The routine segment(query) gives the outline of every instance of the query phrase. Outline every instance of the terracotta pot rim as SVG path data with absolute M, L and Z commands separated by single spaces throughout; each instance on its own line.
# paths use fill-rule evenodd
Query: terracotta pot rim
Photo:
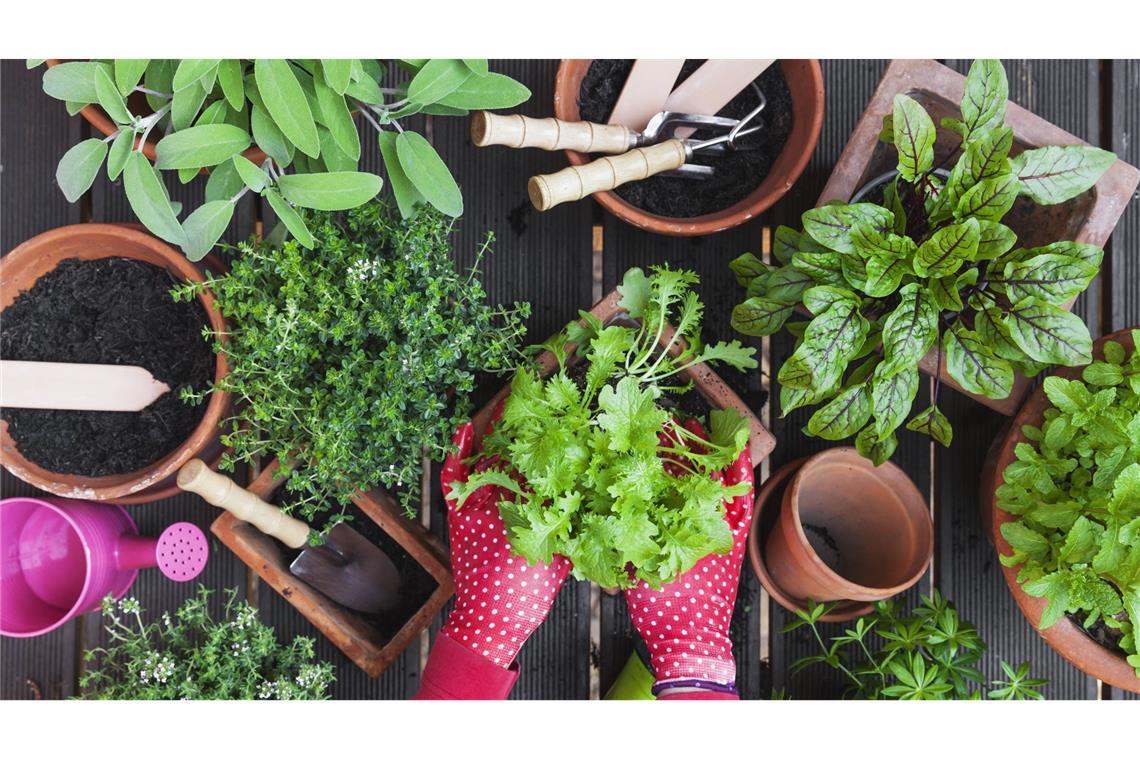
M 802 110 L 810 119 L 804 124 L 796 124 L 781 153 L 773 163 L 773 168 L 789 148 L 798 130 L 805 129 L 806 141 L 789 165 L 786 181 L 775 187 L 761 192 L 772 172 L 744 199 L 720 211 L 693 217 L 667 217 L 647 212 L 629 203 L 612 191 L 597 193 L 593 195 L 601 205 L 617 217 L 635 226 L 651 232 L 675 236 L 695 236 L 712 234 L 730 229 L 757 217 L 781 199 L 801 176 L 816 148 L 821 130 L 825 105 L 822 69 L 817 59 L 788 59 L 779 61 L 782 67 L 789 61 L 805 64 L 813 99 L 798 109 L 793 99 L 793 110 Z M 562 59 L 556 75 L 554 91 L 554 110 L 556 118 L 572 121 L 580 120 L 576 92 L 569 97 L 570 66 L 587 65 L 594 59 Z M 564 151 L 571 165 L 581 165 L 592 160 L 589 155 L 573 151 Z
M 781 491 L 809 458 L 805 456 L 785 463 L 769 476 L 757 491 L 752 522 L 748 536 L 748 557 L 753 572 L 762 586 L 773 600 L 790 612 L 806 611 L 806 604 L 794 599 L 779 586 L 768 571 L 761 543 L 762 521 L 763 510 L 774 497 L 781 495 Z M 869 614 L 874 610 L 873 603 L 852 600 L 836 602 L 836 607 L 831 613 L 821 616 L 820 620 L 827 622 L 843 622 Z M 773 529 L 777 529 L 779 525 L 773 525 Z
M 105 136 L 109 137 L 117 131 L 116 125 L 98 104 L 90 104 L 80 109 L 80 114 L 90 125 L 94 127 Z M 240 154 L 255 164 L 260 165 L 267 157 L 265 153 L 254 144 Z M 158 143 L 148 138 L 142 148 L 143 154 L 153 162 L 156 158 L 155 148 Z M 64 59 L 46 59 L 45 63 L 49 68 L 61 63 Z M 208 173 L 208 169 L 203 168 L 203 173 Z
M 850 598 L 856 599 L 860 596 L 879 598 L 889 598 L 905 591 L 919 581 L 929 568 L 933 554 L 933 523 L 929 515 L 929 506 L 908 475 L 893 462 L 887 461 L 877 467 L 860 455 L 854 447 L 842 446 L 823 450 L 807 458 L 795 474 L 784 493 L 782 509 L 791 509 L 797 537 L 814 570 L 824 577 L 829 584 L 853 594 Z M 863 585 L 842 576 L 825 563 L 812 546 L 806 535 L 800 518 L 798 494 L 805 480 L 811 476 L 811 468 L 835 459 L 859 467 L 897 495 L 914 513 L 925 515 L 923 537 L 926 545 L 925 558 L 917 570 L 904 581 L 889 587 L 872 587 Z M 889 482 L 881 476 L 882 472 L 894 472 L 897 482 Z
M 1023 616 L 1052 649 L 1078 669 L 1115 687 L 1140 694 L 1140 679 L 1124 656 L 1101 645 L 1088 636 L 1078 625 L 1065 616 L 1047 629 L 1038 628 L 1046 603 L 1042 598 L 1028 596 L 1016 579 L 1022 565 L 1011 567 L 1001 564 L 1002 576 Z M 1004 483 L 1004 470 L 1016 458 L 1014 450 L 1017 444 L 1027 440 L 1021 432 L 1022 426 L 1027 424 L 1039 427 L 1044 420 L 1044 410 L 1051 406 L 1040 384 L 1026 399 L 997 447 L 994 469 L 989 482 L 983 484 L 983 497 L 988 500 L 991 519 L 991 539 L 998 557 L 1013 551 L 1001 533 L 1001 526 L 1016 518 L 997 506 L 996 489 Z M 1132 327 L 1103 336 L 1094 342 L 1093 359 L 1103 358 L 1103 345 L 1110 340 L 1128 345 L 1132 342 Z M 1081 376 L 1082 367 L 1059 367 L 1049 374 L 1072 379 Z
M 215 390 L 210 393 L 205 412 L 189 436 L 180 444 L 153 463 L 132 472 L 99 477 L 53 473 L 21 455 L 7 432 L 7 422 L 0 422 L 0 464 L 18 477 L 39 489 L 57 496 L 101 501 L 126 498 L 130 502 L 141 503 L 162 498 L 169 493 L 168 487 L 152 488 L 171 478 L 185 462 L 197 455 L 216 437 L 220 423 L 231 401 L 229 392 Z M 182 281 L 205 282 L 202 273 L 179 252 L 154 236 L 129 226 L 104 223 L 81 223 L 50 229 L 20 244 L 0 260 L 0 283 L 8 278 L 3 274 L 17 267 L 31 266 L 44 256 L 41 246 L 51 246 L 56 240 L 76 237 L 98 237 L 116 239 L 136 248 L 146 248 L 161 259 L 165 268 Z M 197 296 L 206 313 L 209 326 L 214 333 L 224 335 L 228 329 L 209 289 Z M 213 383 L 217 383 L 229 372 L 224 353 L 216 353 Z M 133 258 L 129 249 L 94 258 L 118 256 Z

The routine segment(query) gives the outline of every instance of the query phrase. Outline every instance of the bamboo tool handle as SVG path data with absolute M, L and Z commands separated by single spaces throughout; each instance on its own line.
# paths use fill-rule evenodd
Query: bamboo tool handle
M 601 158 L 581 166 L 571 166 L 552 174 L 532 177 L 528 184 L 528 192 L 533 205 L 541 212 L 567 201 L 574 201 L 596 192 L 609 190 L 631 181 L 641 180 L 659 173 L 679 168 L 686 162 L 686 146 L 680 140 L 672 139 L 655 145 L 635 149 L 621 155 Z
M 624 153 L 634 146 L 634 134 L 625 126 L 618 124 L 598 124 L 584 121 L 570 122 L 552 118 L 536 119 L 518 114 L 500 115 L 484 111 L 477 111 L 472 116 L 470 128 L 472 141 L 476 146 L 502 145 L 513 148 L 538 148 L 551 151 L 560 150 L 572 150 L 581 152 L 615 154 Z
M 309 526 L 297 519 L 283 513 L 279 508 L 265 502 L 224 475 L 213 471 L 200 459 L 192 459 L 181 468 L 177 476 L 177 484 L 181 489 L 195 493 L 208 502 L 229 512 L 239 519 L 252 524 L 262 532 L 279 540 L 290 548 L 299 549 L 307 545 L 310 532 Z

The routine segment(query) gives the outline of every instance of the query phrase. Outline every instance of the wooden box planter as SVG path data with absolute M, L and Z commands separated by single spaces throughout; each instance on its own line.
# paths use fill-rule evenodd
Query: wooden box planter
M 1037 628 L 1047 605 L 1046 599 L 1028 595 L 1016 580 L 1022 566 L 1010 567 L 1001 565 L 1003 576 L 1021 612 L 1050 646 L 1078 669 L 1115 687 L 1140 694 L 1140 680 L 1123 655 L 1102 646 L 1085 633 L 1080 626 L 1064 616 L 1048 629 Z M 1004 484 L 1004 471 L 1009 464 L 1016 460 L 1015 449 L 1018 444 L 1027 441 L 1021 430 L 1026 425 L 1040 427 L 1044 422 L 1044 412 L 1052 405 L 1040 386 L 1029 398 L 991 449 L 992 467 L 983 472 L 980 497 L 984 522 L 989 525 L 991 539 L 1000 555 L 1012 553 L 1012 548 L 1001 533 L 1001 526 L 1017 517 L 997 507 L 996 489 Z M 1093 352 L 1094 360 L 1103 360 L 1103 345 L 1110 340 L 1121 344 L 1129 354 L 1135 349 L 1131 329 L 1109 334 L 1095 342 Z M 1053 374 L 1069 380 L 1079 379 L 1084 368 L 1060 367 Z
M 454 592 L 454 585 L 445 549 L 439 540 L 418 523 L 409 519 L 391 496 L 379 489 L 359 494 L 351 501 L 384 532 L 398 543 L 436 581 L 437 587 L 423 604 L 389 639 L 374 625 L 356 613 L 334 602 L 289 572 L 289 560 L 281 544 L 228 513 L 223 513 L 211 526 L 212 532 L 266 583 L 271 587 L 327 637 L 350 659 L 371 677 L 378 677 L 430 623 Z M 284 480 L 277 477 L 278 464 L 275 459 L 247 488 L 265 501 L 270 501 Z
M 932 60 L 895 60 L 889 65 L 819 197 L 817 205 L 836 200 L 846 202 L 864 185 L 895 167 L 897 159 L 893 147 L 878 140 L 883 117 L 891 113 L 894 95 L 904 93 L 916 99 L 929 111 L 936 125 L 943 116 L 958 116 L 958 106 L 964 91 L 965 77 Z M 1004 220 L 1017 234 L 1019 246 L 1031 247 L 1068 239 L 1103 247 L 1140 182 L 1140 170 L 1118 159 L 1090 190 L 1065 203 L 1053 206 L 1037 206 L 1022 197 Z M 1010 101 L 1004 122 L 1014 131 L 1013 156 L 1027 149 L 1051 145 L 1087 145 L 1084 141 Z M 1008 416 L 1016 413 L 1033 381 L 1017 374 L 1011 394 L 1003 399 L 991 399 L 964 391 L 947 373 L 944 355 L 941 367 L 936 368 L 937 350 L 933 350 L 919 363 L 922 370 L 932 376 L 937 369 L 941 382 Z M 942 128 L 935 147 L 936 162 L 959 145 L 956 136 Z
M 776 440 L 745 403 L 710 367 L 702 363 L 687 369 L 681 373 L 686 380 L 692 381 L 699 392 L 714 409 L 734 408 L 748 421 L 750 429 L 749 448 L 754 468 L 774 450 Z M 628 315 L 620 305 L 620 294 L 614 290 L 591 308 L 590 313 L 605 325 Z M 510 393 L 510 384 L 504 387 L 476 413 L 473 420 L 477 445 L 481 439 L 496 409 Z M 537 358 L 543 377 L 549 376 L 558 366 L 554 354 L 544 350 Z M 675 332 L 671 326 L 667 326 L 660 339 L 661 345 L 667 345 Z M 683 350 L 683 345 L 675 345 L 670 352 L 674 356 Z

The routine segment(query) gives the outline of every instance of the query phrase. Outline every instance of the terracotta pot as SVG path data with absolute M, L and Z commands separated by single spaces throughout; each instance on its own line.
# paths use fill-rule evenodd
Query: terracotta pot
M 818 602 L 845 600 L 870 602 L 888 598 L 909 588 L 925 573 L 933 554 L 933 526 L 927 504 L 908 476 L 890 461 L 876 467 L 850 446 L 825 450 L 807 459 L 791 479 L 783 495 L 779 518 L 765 545 L 765 565 L 776 587 L 796 601 L 812 599 Z
M 779 61 L 792 96 L 794 125 L 783 150 L 762 183 L 743 200 L 721 211 L 689 218 L 670 218 L 649 213 L 632 205 L 612 191 L 593 194 L 600 204 L 619 218 L 633 225 L 655 233 L 678 236 L 708 235 L 735 227 L 756 217 L 769 208 L 785 194 L 800 176 L 812 154 L 818 141 L 822 123 L 824 106 L 824 89 L 821 69 L 817 59 Z M 578 101 L 582 81 L 591 63 L 592 59 L 563 59 L 555 80 L 554 113 L 559 120 L 580 121 Z M 573 151 L 566 151 L 571 165 L 580 165 L 593 160 L 590 156 Z
M 793 599 L 784 589 L 777 585 L 768 570 L 765 556 L 762 550 L 776 525 L 780 514 L 780 504 L 789 482 L 807 460 L 806 456 L 787 463 L 781 467 L 764 482 L 757 494 L 752 525 L 749 532 L 748 547 L 749 561 L 756 576 L 771 598 L 789 611 L 806 610 L 805 601 Z M 873 611 L 873 606 L 869 603 L 846 600 L 838 603 L 833 611 L 820 617 L 824 622 L 840 622 L 863 616 Z
M 86 121 L 105 136 L 110 136 L 118 130 L 114 122 L 98 104 L 90 104 L 81 109 L 80 114 Z M 254 145 L 242 153 L 244 157 L 259 166 L 265 160 L 266 155 L 261 149 Z M 154 162 L 156 156 L 155 151 L 157 140 L 148 139 L 141 149 L 147 158 Z M 62 63 L 64 59 L 47 59 L 45 62 L 48 68 Z M 136 138 L 136 149 L 139 141 Z M 131 113 L 137 113 L 133 108 Z M 203 169 L 203 174 L 209 170 Z
M 897 159 L 893 147 L 878 141 L 883 116 L 891 113 L 894 95 L 901 93 L 910 95 L 925 106 L 937 124 L 944 116 L 957 116 L 966 78 L 934 60 L 894 60 L 886 70 L 818 199 L 817 206 L 834 200 L 846 202 L 865 184 L 895 167 Z M 1104 246 L 1140 182 L 1140 171 L 1118 159 L 1090 191 L 1057 206 L 1037 206 L 1021 198 L 1003 221 L 1017 233 L 1019 246 L 1031 247 L 1068 239 Z M 1014 131 L 1013 155 L 1032 148 L 1051 145 L 1088 144 L 1015 103 L 1008 103 L 1005 122 Z M 1003 399 L 991 399 L 964 391 L 947 373 L 943 354 L 941 365 L 936 367 L 938 352 L 932 349 L 920 362 L 920 369 L 929 375 L 939 374 L 941 382 L 1006 415 L 1014 415 L 1033 383 L 1017 373 L 1011 394 Z M 956 138 L 946 130 L 940 130 L 935 149 L 937 160 L 956 147 Z
M 684 380 L 693 382 L 697 390 L 713 408 L 733 408 L 748 421 L 750 429 L 749 448 L 754 468 L 769 455 L 775 446 L 775 438 L 768 432 L 759 419 L 736 393 L 729 388 L 710 367 L 702 363 L 689 367 L 680 374 Z M 621 297 L 618 291 L 614 290 L 591 308 L 590 313 L 606 325 L 627 315 L 619 304 Z M 479 443 L 495 409 L 510 393 L 510 384 L 504 387 L 474 415 L 475 443 Z M 537 357 L 542 377 L 549 376 L 557 367 L 557 361 L 549 351 L 544 351 Z M 662 345 L 668 345 L 674 333 L 672 326 L 667 326 L 662 332 L 660 340 Z M 678 354 L 685 346 L 680 341 L 669 350 L 672 355 Z
M 204 415 L 188 439 L 155 463 L 134 472 L 97 477 L 54 473 L 28 460 L 20 454 L 9 434 L 7 423 L 0 421 L 0 463 L 13 474 L 37 488 L 62 497 L 92 500 L 113 500 L 123 503 L 142 503 L 164 498 L 178 491 L 173 481 L 179 468 L 193 457 L 214 461 L 221 453 L 219 423 L 230 407 L 229 393 L 213 392 L 210 396 Z M 0 309 L 7 308 L 22 291 L 31 287 L 41 275 L 53 270 L 62 260 L 73 258 L 92 260 L 109 257 L 131 258 L 164 268 L 181 281 L 203 282 L 202 273 L 179 252 L 147 233 L 122 225 L 89 223 L 61 227 L 41 234 L 25 242 L 0 259 Z M 207 291 L 198 296 L 214 332 L 225 334 L 227 327 L 211 293 Z M 219 353 L 216 357 L 214 383 L 218 382 L 227 372 L 226 359 Z
M 407 620 L 391 638 L 387 638 L 376 626 L 356 613 L 334 602 L 289 572 L 289 560 L 281 544 L 227 512 L 218 517 L 211 526 L 212 532 L 251 569 L 319 630 L 353 662 L 371 677 L 378 677 L 427 628 L 454 592 L 454 585 L 444 545 L 419 523 L 409 519 L 391 496 L 378 488 L 366 493 L 360 492 L 351 501 L 418 562 L 438 585 L 425 603 Z M 267 502 L 284 481 L 277 477 L 278 463 L 275 459 L 247 488 Z
M 1022 566 L 1010 567 L 1002 566 L 1003 576 L 1021 612 L 1050 646 L 1078 669 L 1117 688 L 1140 693 L 1140 679 L 1123 656 L 1100 645 L 1087 635 L 1080 626 L 1063 616 L 1057 623 L 1044 630 L 1037 628 L 1047 604 L 1045 599 L 1027 595 L 1016 580 Z M 1011 555 L 1012 549 L 1001 533 L 1001 526 L 1014 520 L 1015 516 L 997 508 L 996 489 L 1004 483 L 1004 472 L 1007 466 L 1016 460 L 1015 449 L 1018 444 L 1027 441 L 1021 430 L 1026 425 L 1040 427 L 1044 421 L 1044 413 L 1052 405 L 1040 386 L 1029 398 L 1017 414 L 997 449 L 994 468 L 986 473 L 981 484 L 981 500 L 990 517 L 992 540 L 999 555 Z M 1130 330 L 1124 330 L 1103 337 L 1094 343 L 1094 359 L 1103 359 L 1103 344 L 1110 340 L 1118 342 L 1130 353 L 1135 348 Z M 1053 374 L 1070 380 L 1080 377 L 1083 367 L 1057 369 Z

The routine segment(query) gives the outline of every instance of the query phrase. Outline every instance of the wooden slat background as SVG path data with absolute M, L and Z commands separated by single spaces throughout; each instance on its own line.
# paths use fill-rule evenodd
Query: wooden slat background
M 460 180 L 467 209 L 452 240 L 456 264 L 469 267 L 486 231 L 495 232 L 493 251 L 482 263 L 482 279 L 492 302 L 530 301 L 529 339 L 540 342 L 617 284 L 626 268 L 665 262 L 700 273 L 709 339 L 732 338 L 728 314 L 741 297 L 726 263 L 743 251 L 762 252 L 766 226 L 797 223 L 799 212 L 812 206 L 885 66 L 885 61 L 823 61 L 827 97 L 823 132 L 812 160 L 795 188 L 762 218 L 730 231 L 698 240 L 652 236 L 614 219 L 593 202 L 567 204 L 540 216 L 526 201 L 526 177 L 564 166 L 562 155 L 471 147 L 464 119 L 436 118 L 420 125 Z M 912 601 L 935 585 L 956 602 L 963 616 L 976 624 L 991 646 L 985 669 L 992 672 L 997 659 L 1033 661 L 1035 673 L 1050 679 L 1048 698 L 1126 698 L 1072 668 L 1046 646 L 1012 604 L 993 551 L 980 528 L 976 483 L 985 453 L 1005 419 L 946 389 L 940 398 L 957 434 L 950 451 L 904 431 L 894 459 L 929 497 L 938 535 L 932 572 L 907 595 Z M 21 61 L 4 60 L 0 68 L 3 120 L 0 148 L 0 241 L 5 252 L 41 231 L 73 222 L 132 220 L 120 185 L 101 178 L 81 202 L 69 206 L 54 184 L 54 167 L 65 150 L 89 133 L 89 127 L 39 90 L 40 71 L 26 71 Z M 607 596 L 587 584 L 570 582 L 561 592 L 551 616 L 524 648 L 515 699 L 583 698 L 604 694 L 634 648 L 623 598 Z M 1140 61 L 1006 61 L 1013 100 L 1094 144 L 1113 149 L 1130 163 L 1140 164 L 1140 113 L 1134 97 L 1140 90 Z M 775 688 L 794 698 L 837 698 L 843 686 L 825 667 L 789 675 L 793 660 L 816 650 L 802 631 L 779 634 L 790 616 L 766 598 L 746 563 L 733 628 L 740 691 L 745 698 L 768 698 Z M 429 641 L 416 643 L 380 679 L 368 679 L 222 547 L 212 542 L 214 554 L 201 581 L 211 588 L 237 587 L 283 636 L 316 636 L 319 654 L 338 665 L 335 698 L 405 698 L 415 692 Z M 101 641 L 98 616 L 89 615 L 41 638 L 0 640 L 0 699 L 74 696 L 83 646 Z M 1140 204 L 1131 204 L 1114 235 L 1104 272 L 1075 307 L 1095 334 L 1140 324 Z M 779 420 L 778 387 L 757 373 L 725 377 L 770 425 L 779 445 L 757 474 L 762 479 L 785 462 L 829 446 L 799 433 L 808 416 L 803 409 Z M 144 533 L 155 533 L 171 522 L 188 519 L 207 529 L 214 509 L 190 495 L 129 509 Z M 534 93 L 521 112 L 549 116 L 557 61 L 494 61 L 491 66 L 524 82 Z M 144 571 L 132 592 L 153 612 L 173 608 L 193 590 Z M 251 200 L 244 201 L 227 239 L 232 243 L 273 224 L 272 214 Z M 430 467 L 423 519 L 439 536 L 447 538 L 436 466 Z M 785 335 L 752 343 L 764 351 L 765 366 L 778 367 L 792 349 Z M 173 197 L 194 204 L 205 182 L 199 177 L 185 186 L 171 182 Z M 370 131 L 365 130 L 363 168 L 380 171 L 379 155 Z M 33 489 L 3 472 L 3 496 L 31 494 Z M 478 404 L 507 380 L 489 377 L 475 396 Z M 916 404 L 928 403 L 932 383 L 925 378 Z M 947 61 L 964 72 L 968 61 Z

